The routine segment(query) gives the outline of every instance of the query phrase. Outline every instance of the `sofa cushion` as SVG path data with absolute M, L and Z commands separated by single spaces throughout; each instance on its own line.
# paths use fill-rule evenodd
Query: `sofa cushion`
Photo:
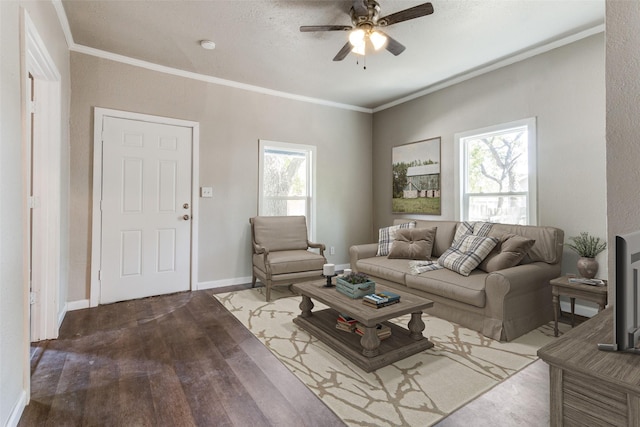
M 407 275 L 405 279 L 407 287 L 464 303 L 482 308 L 486 305 L 485 281 L 488 274 L 477 269 L 471 272 L 469 276 L 465 277 L 447 269 L 442 269 L 431 271 L 417 275 Z
M 415 220 L 416 224 L 415 228 L 427 228 L 436 227 L 437 229 L 434 244 L 432 251 L 432 257 L 436 258 L 443 254 L 452 244 L 453 239 L 458 223 L 457 221 L 418 220 Z M 393 223 L 395 225 L 409 221 L 406 219 L 395 219 Z
M 494 224 L 492 228 L 492 233 L 500 233 L 498 234 L 511 233 L 535 240 L 534 244 L 529 250 L 526 257 L 531 262 L 544 262 L 550 264 L 561 263 L 563 252 L 564 234 L 563 230 L 554 227 L 544 226 L 531 226 L 503 224 Z
M 464 276 L 468 276 L 482 261 L 498 243 L 498 239 L 494 237 L 487 237 L 471 235 L 464 235 L 456 241 L 449 250 L 448 250 L 440 257 L 438 261 L 443 267 L 456 272 Z
M 506 233 L 499 237 L 500 241 L 489 254 L 480 264 L 478 268 L 486 272 L 491 272 L 508 268 L 518 265 L 536 241 L 510 233 Z
M 289 251 L 278 251 L 269 253 L 268 257 L 271 268 L 272 275 L 288 273 L 316 270 L 322 271 L 326 259 L 321 255 L 305 250 L 293 250 Z M 253 264 L 261 270 L 266 272 L 263 255 L 259 254 L 253 254 Z
M 392 226 L 380 228 L 379 231 L 379 236 L 377 256 L 387 256 L 389 253 L 395 239 L 397 231 L 401 229 L 410 228 L 415 228 L 416 222 L 414 221 L 409 222 Z
M 358 260 L 355 267 L 359 273 L 361 272 L 371 276 L 377 277 L 403 285 L 405 284 L 405 275 L 408 271 L 409 261 L 404 259 L 390 259 L 386 257 L 375 257 Z
M 396 238 L 387 258 L 392 258 L 416 260 L 426 260 L 430 259 L 435 238 L 436 232 L 436 227 L 431 228 L 411 228 L 398 230 L 396 234 Z

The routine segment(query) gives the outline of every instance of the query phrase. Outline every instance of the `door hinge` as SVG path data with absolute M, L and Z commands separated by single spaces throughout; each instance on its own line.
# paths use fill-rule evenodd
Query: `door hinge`
M 101 278 L 101 270 L 99 270 L 98 273 L 98 279 L 100 282 Z
M 33 305 L 37 303 L 37 297 L 36 293 L 32 291 L 32 292 L 29 293 L 29 299 L 30 305 Z
M 30 101 L 27 103 L 28 109 L 30 114 L 36 114 L 37 112 L 37 105 L 36 101 Z

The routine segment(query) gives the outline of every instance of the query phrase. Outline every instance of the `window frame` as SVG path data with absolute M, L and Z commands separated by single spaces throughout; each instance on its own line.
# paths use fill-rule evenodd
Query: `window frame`
M 316 233 L 316 166 L 317 150 L 316 146 L 301 144 L 274 141 L 259 139 L 259 169 L 258 196 L 258 215 L 264 215 L 265 201 L 270 199 L 293 200 L 305 200 L 306 219 L 309 237 L 309 241 L 314 241 Z M 263 188 L 264 184 L 264 157 L 265 151 L 270 149 L 295 152 L 304 154 L 306 158 L 306 190 L 307 196 L 285 197 L 265 197 Z
M 525 195 L 527 199 L 527 225 L 537 225 L 537 136 L 536 127 L 537 121 L 536 117 L 523 119 L 458 133 L 454 134 L 455 148 L 455 189 L 456 193 L 455 204 L 456 219 L 467 222 L 469 213 L 468 204 L 469 198 L 474 195 L 489 196 L 505 196 L 514 195 L 518 196 Z M 526 127 L 527 131 L 528 183 L 528 190 L 523 192 L 483 193 L 469 193 L 466 188 L 467 158 L 467 151 L 466 140 L 482 138 L 487 135 L 506 132 L 520 127 Z

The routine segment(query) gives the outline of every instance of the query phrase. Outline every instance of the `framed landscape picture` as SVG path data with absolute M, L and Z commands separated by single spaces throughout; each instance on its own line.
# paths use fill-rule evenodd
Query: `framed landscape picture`
M 392 148 L 392 175 L 393 180 L 392 195 L 392 213 L 409 213 L 431 215 L 441 215 L 441 189 L 440 150 L 441 139 L 439 137 L 398 146 Z

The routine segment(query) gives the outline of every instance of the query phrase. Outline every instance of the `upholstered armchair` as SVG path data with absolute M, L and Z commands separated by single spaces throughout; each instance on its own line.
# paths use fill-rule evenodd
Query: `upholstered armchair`
M 257 278 L 266 286 L 266 301 L 270 301 L 271 287 L 281 285 L 287 285 L 321 277 L 323 272 L 323 265 L 327 262 L 324 256 L 325 244 L 313 243 L 308 240 L 306 221 L 305 216 L 257 216 L 250 219 L 252 235 L 252 287 L 255 287 Z M 319 254 L 309 251 L 309 247 L 319 249 Z

